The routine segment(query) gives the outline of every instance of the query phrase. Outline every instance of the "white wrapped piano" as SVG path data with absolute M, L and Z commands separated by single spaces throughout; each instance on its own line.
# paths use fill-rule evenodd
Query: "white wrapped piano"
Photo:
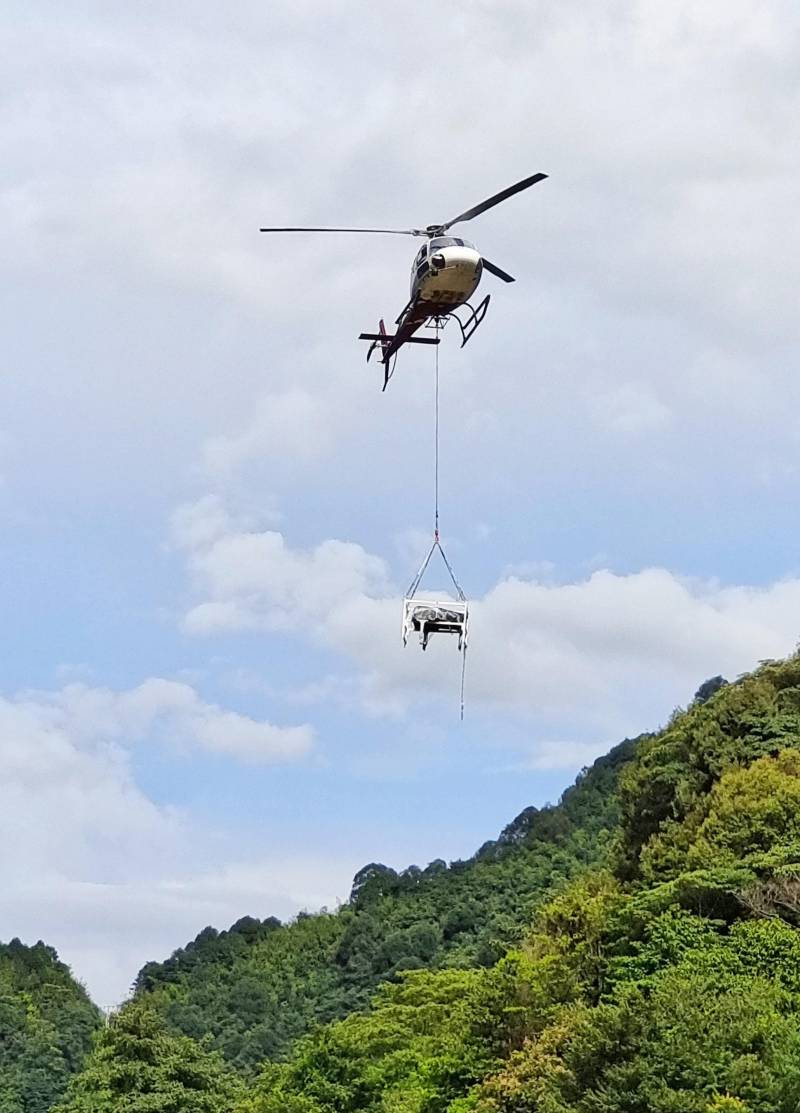
M 425 651 L 430 637 L 435 634 L 457 635 L 457 646 L 460 653 L 467 645 L 468 605 L 466 600 L 438 599 L 422 599 L 414 597 L 405 597 L 403 609 L 403 644 L 406 645 L 410 636 L 418 634 L 421 647 Z

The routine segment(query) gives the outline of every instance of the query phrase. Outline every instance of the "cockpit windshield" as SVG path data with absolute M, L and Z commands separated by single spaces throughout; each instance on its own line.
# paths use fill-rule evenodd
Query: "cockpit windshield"
M 458 238 L 442 236 L 433 238 L 430 242 L 430 247 L 432 251 L 437 249 L 451 246 L 455 246 L 473 248 L 474 246 L 468 241 Z

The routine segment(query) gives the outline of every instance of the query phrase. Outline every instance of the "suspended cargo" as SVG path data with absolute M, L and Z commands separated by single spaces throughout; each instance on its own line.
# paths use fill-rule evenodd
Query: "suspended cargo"
M 466 601 L 420 599 L 407 597 L 404 601 L 403 620 L 403 642 L 405 646 L 411 633 L 419 634 L 421 647 L 424 651 L 432 634 L 453 634 L 458 636 L 458 651 L 461 652 L 467 644 L 468 605 Z
M 416 576 L 407 590 L 403 604 L 403 644 L 407 645 L 409 637 L 413 634 L 418 634 L 421 647 L 425 651 L 432 634 L 457 636 L 457 648 L 462 657 L 461 672 L 460 714 L 462 721 L 464 714 L 464 687 L 469 609 L 467 600 L 441 545 L 437 527 L 432 545 Z M 437 549 L 450 577 L 456 594 L 455 598 L 442 597 L 430 598 L 418 597 L 417 592 L 433 555 Z

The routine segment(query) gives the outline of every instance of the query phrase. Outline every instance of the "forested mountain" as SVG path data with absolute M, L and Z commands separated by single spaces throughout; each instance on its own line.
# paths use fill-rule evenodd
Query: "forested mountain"
M 141 970 L 134 999 L 111 1022 L 54 1113 L 636 1113 L 796 1113 L 800 1106 L 800 657 L 768 663 L 729 686 L 716 677 L 662 731 L 624 743 L 584 773 L 556 807 L 527 810 L 469 861 L 395 872 L 374 864 L 359 872 L 346 907 L 284 925 L 245 918 L 223 933 L 208 929 L 168 960 Z M 46 1107 L 6 1102 L 0 1113 L 24 1113 Z
M 605 862 L 619 815 L 617 780 L 635 745 L 624 742 L 582 776 L 555 807 L 525 809 L 494 841 L 485 844 L 472 859 L 449 864 L 437 859 L 423 869 L 413 866 L 399 873 L 380 864 L 370 864 L 356 874 L 349 903 L 335 913 L 300 917 L 290 925 L 244 918 L 222 933 L 208 928 L 164 963 L 149 963 L 138 975 L 135 995 L 155 1006 L 174 1030 L 197 1038 L 211 1034 L 214 1046 L 239 1070 L 250 1072 L 265 1060 L 282 1058 L 296 1039 L 317 1024 L 342 1017 L 365 1006 L 381 981 L 395 981 L 405 969 L 491 966 L 520 938 L 536 907 L 550 889 L 589 866 Z
M 72 977 L 68 968 L 58 960 L 55 951 L 40 942 L 29 948 L 16 939 L 5 945 L 0 944 L 0 1113 L 46 1113 L 64 1090 L 71 1075 L 80 1070 L 101 1021 L 101 1014 L 90 1002 L 84 990 Z
M 704 686 L 694 704 L 660 733 L 638 740 L 616 783 L 619 820 L 606 862 L 575 875 L 537 907 L 521 942 L 491 967 L 414 971 L 379 988 L 370 1009 L 319 1029 L 299 1042 L 287 1063 L 268 1066 L 239 1113 L 348 1113 L 363 1110 L 499 1113 L 797 1113 L 800 1099 L 800 658 L 765 664 L 754 674 L 728 686 Z

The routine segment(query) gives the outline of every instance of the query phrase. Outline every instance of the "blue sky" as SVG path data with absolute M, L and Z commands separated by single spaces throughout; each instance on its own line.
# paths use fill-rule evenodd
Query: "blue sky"
M 164 956 L 204 926 L 334 904 L 367 860 L 400 866 L 468 855 L 528 804 L 555 800 L 581 767 L 625 735 L 659 726 L 711 674 L 733 675 L 796 647 L 800 625 L 797 498 L 800 392 L 796 371 L 798 15 L 782 0 L 661 4 L 648 0 L 586 5 L 443 0 L 432 32 L 429 5 L 341 4 L 269 4 L 141 4 L 125 12 L 103 4 L 11 6 L 0 85 L 3 368 L 0 374 L 0 620 L 6 649 L 0 660 L 0 842 L 5 882 L 0 937 L 46 938 L 105 1005 L 120 1000 L 143 961 Z M 458 660 L 453 644 L 401 648 L 401 597 L 429 543 L 432 489 L 432 359 L 425 349 L 403 352 L 386 395 L 356 336 L 403 306 L 415 243 L 396 237 L 263 237 L 264 222 L 416 226 L 443 219 L 539 169 L 551 178 L 470 224 L 468 237 L 519 280 L 510 287 L 484 279 L 493 300 L 484 326 L 463 352 L 449 333 L 441 346 L 443 537 L 473 607 L 465 724 L 457 722 Z

